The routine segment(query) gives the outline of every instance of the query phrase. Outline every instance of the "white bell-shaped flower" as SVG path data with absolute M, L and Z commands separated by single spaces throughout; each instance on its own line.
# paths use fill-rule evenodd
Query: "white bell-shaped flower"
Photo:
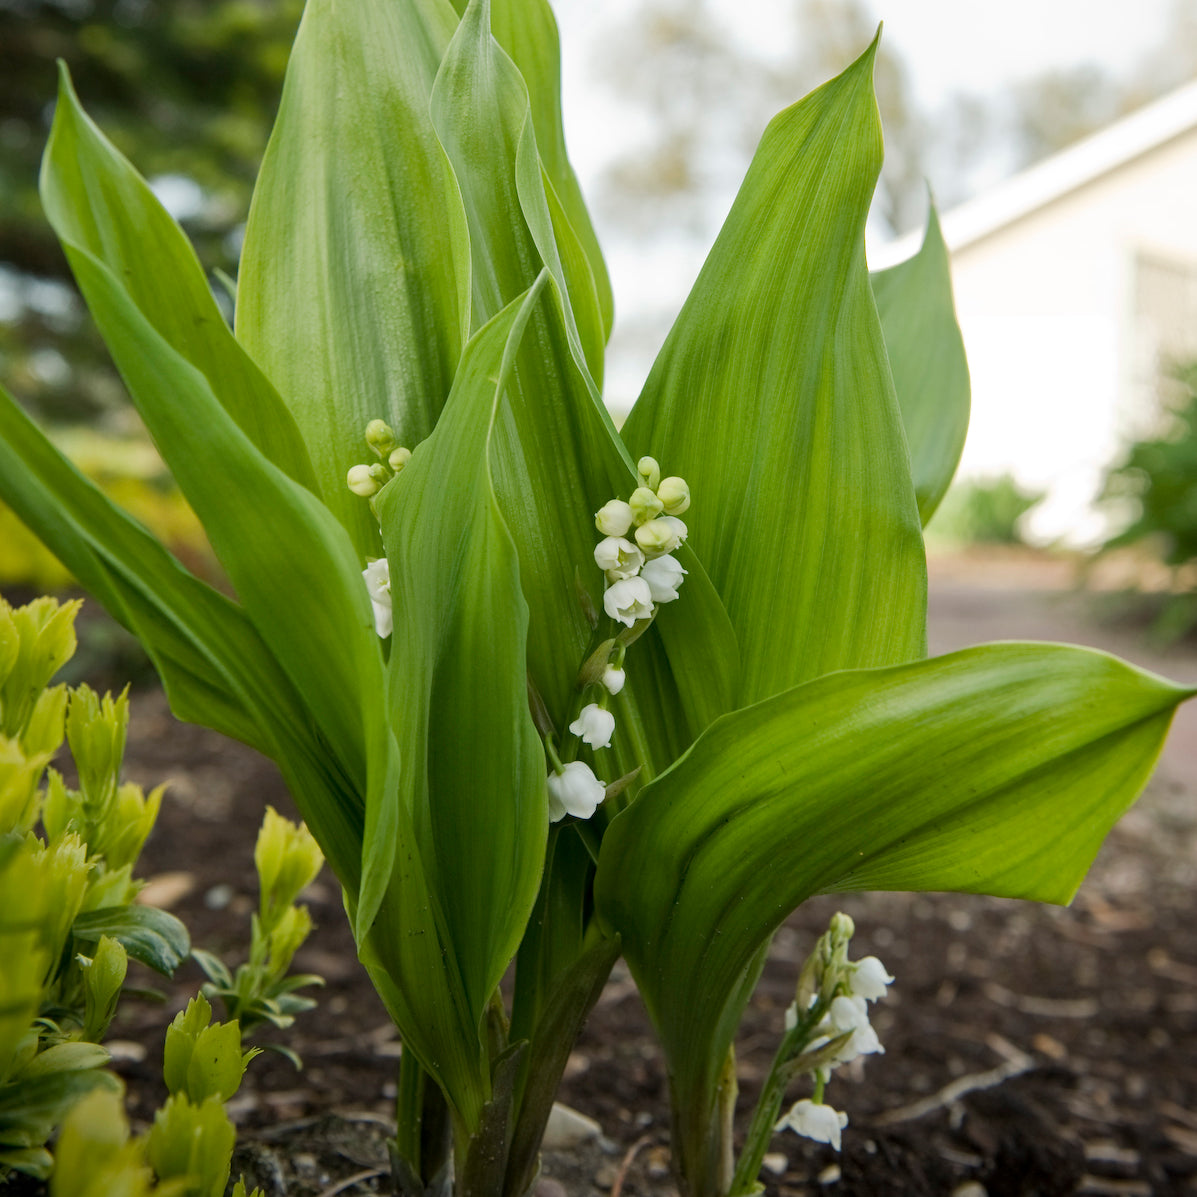
M 828 1143 L 837 1151 L 841 1150 L 841 1130 L 848 1125 L 847 1115 L 827 1105 L 813 1102 L 809 1099 L 801 1099 L 777 1122 L 775 1129 L 780 1130 L 789 1129 L 798 1134 L 818 1142 Z
M 593 702 L 584 706 L 578 716 L 569 726 L 569 730 L 593 749 L 609 747 L 615 725 L 614 715 Z
M 852 965 L 850 982 L 852 993 L 869 1001 L 877 1000 L 886 996 L 887 988 L 894 980 L 880 960 L 874 956 L 866 956 Z
M 687 572 L 674 557 L 666 555 L 649 561 L 641 569 L 640 576 L 648 583 L 653 600 L 658 603 L 666 603 L 678 599 L 678 590 Z
M 635 535 L 636 542 L 647 558 L 654 558 L 671 552 L 678 547 L 681 541 L 669 522 L 672 517 L 658 517 L 647 522 L 636 528 Z
M 609 663 L 605 668 L 602 677 L 602 684 L 610 695 L 618 695 L 625 685 L 626 675 L 623 669 Z
M 553 772 L 548 775 L 547 782 L 550 822 L 558 822 L 568 814 L 580 819 L 589 819 L 605 798 L 605 783 L 597 778 L 588 764 L 575 760 L 563 766 L 560 773 Z
M 649 618 L 652 614 L 653 608 L 652 595 L 648 583 L 638 576 L 616 582 L 607 588 L 604 595 L 604 608 L 610 617 L 630 627 L 634 625 L 637 620 Z
M 367 567 L 362 573 L 372 605 L 376 632 L 381 637 L 389 637 L 393 630 L 393 610 L 388 561 L 384 558 L 369 561 Z
M 597 544 L 594 551 L 595 562 L 607 575 L 610 581 L 618 581 L 635 577 L 646 560 L 640 549 L 630 541 L 622 537 L 608 536 Z

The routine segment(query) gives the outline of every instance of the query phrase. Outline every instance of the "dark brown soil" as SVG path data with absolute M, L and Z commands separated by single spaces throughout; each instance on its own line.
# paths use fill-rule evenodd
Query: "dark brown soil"
M 739 1042 L 742 1107 L 749 1109 L 778 1038 L 800 962 L 835 910 L 844 908 L 857 922 L 856 954 L 878 954 L 898 979 L 873 1017 L 887 1052 L 840 1070 L 827 1098 L 850 1115 L 842 1154 L 787 1134 L 776 1137 L 765 1178 L 769 1194 L 885 1195 L 1159 1197 L 1197 1193 L 1197 740 L 1188 720 L 1176 728 L 1160 774 L 1111 838 L 1074 906 L 1066 910 L 969 896 L 884 894 L 815 899 L 781 930 Z M 242 1135 L 237 1162 L 270 1196 L 386 1192 L 384 1139 L 391 1114 L 398 1045 L 389 1021 L 356 960 L 334 880 L 325 873 L 306 896 L 319 927 L 296 965 L 328 979 L 318 1008 L 278 1038 L 304 1057 L 302 1073 L 276 1054 L 255 1061 L 232 1107 Z M 127 773 L 145 784 L 174 779 L 141 871 L 154 879 L 150 897 L 187 921 L 197 946 L 240 957 L 254 900 L 253 841 L 264 804 L 292 810 L 272 766 L 249 751 L 172 720 L 159 693 L 135 694 Z M 599 1121 L 605 1137 L 571 1156 L 546 1158 L 545 1175 L 560 1178 L 565 1189 L 544 1185 L 545 1194 L 668 1194 L 666 1081 L 650 1027 L 627 972 L 618 965 L 568 1065 L 560 1098 Z M 940 652 L 965 642 L 1030 634 L 1053 639 L 1103 639 L 1065 593 L 1027 595 L 943 570 L 932 592 L 933 648 Z M 189 965 L 171 985 L 164 1007 L 128 1001 L 112 1032 L 134 1119 L 148 1119 L 159 1100 L 162 1028 L 202 979 Z M 1197 677 L 1197 660 L 1190 653 L 1166 663 L 1172 677 Z

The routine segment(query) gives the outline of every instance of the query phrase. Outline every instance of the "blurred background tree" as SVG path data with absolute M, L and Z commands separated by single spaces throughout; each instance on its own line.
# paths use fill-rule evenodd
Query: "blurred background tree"
M 235 272 L 252 184 L 274 115 L 303 0 L 0 0 L 0 375 L 38 417 L 56 423 L 84 420 L 119 435 L 131 430 L 119 383 L 77 298 L 63 256 L 41 212 L 36 191 L 37 168 L 49 128 L 56 86 L 55 59 L 64 59 L 91 115 L 141 170 L 190 235 L 206 269 Z

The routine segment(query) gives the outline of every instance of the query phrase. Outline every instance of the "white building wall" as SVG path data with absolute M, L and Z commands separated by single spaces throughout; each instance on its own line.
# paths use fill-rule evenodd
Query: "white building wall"
M 1104 471 L 1143 422 L 1143 388 L 1134 384 L 1134 262 L 1138 251 L 1197 266 L 1197 130 L 1193 130 L 993 231 L 959 245 L 970 214 L 964 209 L 945 218 L 944 230 L 952 255 L 957 310 L 970 363 L 973 391 L 972 421 L 959 476 L 992 477 L 1009 471 L 1024 485 L 1049 491 L 1049 499 L 1031 516 L 1034 537 L 1079 542 L 1101 538 L 1105 522 L 1092 504 Z

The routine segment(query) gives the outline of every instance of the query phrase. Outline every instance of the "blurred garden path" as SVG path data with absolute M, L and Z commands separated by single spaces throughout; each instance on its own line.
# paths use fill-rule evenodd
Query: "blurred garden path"
M 1019 639 L 1073 643 L 1102 649 L 1179 683 L 1197 685 L 1197 646 L 1191 641 L 1165 648 L 1150 644 L 1145 628 L 1101 618 L 1102 606 L 1108 606 L 1109 595 L 1079 590 L 1077 562 L 1018 548 L 976 549 L 929 557 L 929 649 L 932 654 L 945 653 L 986 641 Z M 1158 767 L 1164 778 L 1197 795 L 1197 699 L 1179 708 Z

